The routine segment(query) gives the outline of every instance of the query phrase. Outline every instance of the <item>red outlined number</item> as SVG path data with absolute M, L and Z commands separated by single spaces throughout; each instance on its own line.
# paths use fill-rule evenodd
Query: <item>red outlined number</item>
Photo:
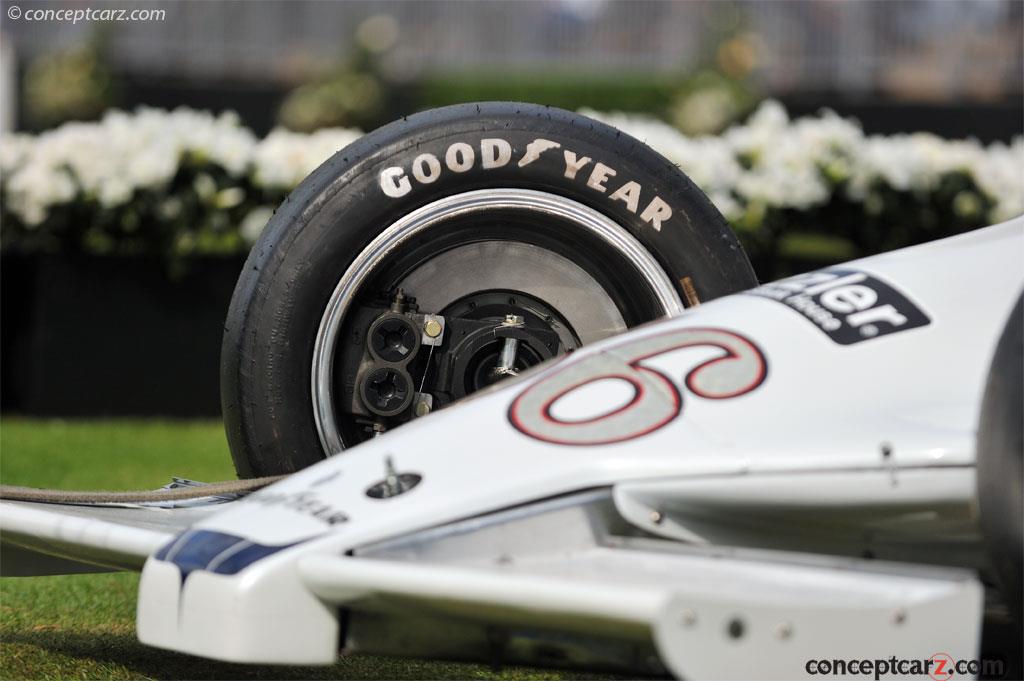
M 764 355 L 751 341 L 733 332 L 711 328 L 685 328 L 625 342 L 561 365 L 557 370 L 531 385 L 514 400 L 509 411 L 510 422 L 522 433 L 545 442 L 568 445 L 597 445 L 624 442 L 656 431 L 676 418 L 682 410 L 682 395 L 671 377 L 643 365 L 645 360 L 685 347 L 706 346 L 720 348 L 724 354 L 699 364 L 688 373 L 683 381 L 689 391 L 704 399 L 728 399 L 751 392 L 765 380 L 767 365 Z M 601 411 L 602 405 L 594 405 L 594 414 L 572 419 L 560 418 L 553 413 L 555 405 L 565 397 L 587 385 L 606 380 L 618 380 L 629 384 L 633 391 L 633 397 L 617 408 Z

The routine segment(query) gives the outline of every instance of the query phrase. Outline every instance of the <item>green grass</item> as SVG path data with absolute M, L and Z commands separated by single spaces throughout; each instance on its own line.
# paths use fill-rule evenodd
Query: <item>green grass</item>
M 224 664 L 142 646 L 135 637 L 134 614 L 138 575 L 127 573 L 0 579 L 0 679 L 510 679 L 575 679 L 596 677 L 550 670 L 507 668 L 499 671 L 480 665 L 358 655 L 347 656 L 331 667 L 291 667 Z M 223 480 L 235 477 L 220 422 L 114 421 L 70 422 L 4 418 L 0 423 L 0 480 L 5 484 L 80 489 L 152 489 L 167 483 L 172 475 L 207 481 Z

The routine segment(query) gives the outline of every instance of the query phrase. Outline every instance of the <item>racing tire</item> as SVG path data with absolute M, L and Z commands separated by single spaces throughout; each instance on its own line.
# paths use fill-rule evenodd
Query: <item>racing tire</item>
M 1024 493 L 1022 487 L 1024 452 L 1024 294 L 1018 299 L 998 341 L 990 367 L 982 400 L 977 439 L 977 487 L 981 526 L 994 572 L 1003 595 L 1018 628 L 1022 626 L 1022 572 L 1024 568 Z
M 685 302 L 705 301 L 756 286 L 754 271 L 727 224 L 706 196 L 673 164 L 641 142 L 612 127 L 568 111 L 516 102 L 455 105 L 410 116 L 369 133 L 322 164 L 285 199 L 254 245 L 236 287 L 226 321 L 221 360 L 222 411 L 232 456 L 240 477 L 276 475 L 297 471 L 360 440 L 337 404 L 345 386 L 334 363 L 343 348 L 360 340 L 360 329 L 348 329 L 346 314 L 370 296 L 418 284 L 412 293 L 425 313 L 466 305 L 467 295 L 522 295 L 543 319 L 560 319 L 580 345 L 659 317 L 681 312 Z M 552 303 L 555 289 L 567 299 Z

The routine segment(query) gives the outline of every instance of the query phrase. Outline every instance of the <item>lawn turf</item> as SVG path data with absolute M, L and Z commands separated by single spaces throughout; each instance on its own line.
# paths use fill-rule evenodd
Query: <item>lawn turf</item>
M 138 576 L 133 573 L 0 579 L 0 679 L 503 679 L 508 680 L 613 678 L 605 676 L 526 668 L 493 669 L 480 665 L 360 655 L 347 656 L 331 667 L 293 667 L 226 664 L 142 646 L 136 639 L 134 618 Z M 206 482 L 235 478 L 221 423 L 214 421 L 137 421 L 129 420 L 69 421 L 5 418 L 0 421 L 0 480 L 3 484 L 80 489 L 152 489 L 167 483 L 173 474 Z

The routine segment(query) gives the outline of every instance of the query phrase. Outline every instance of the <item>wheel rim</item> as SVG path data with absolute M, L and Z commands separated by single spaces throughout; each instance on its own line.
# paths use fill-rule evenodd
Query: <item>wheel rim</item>
M 543 220 L 557 220 L 598 241 L 617 255 L 644 284 L 660 316 L 678 315 L 684 308 L 670 279 L 648 250 L 624 228 L 597 211 L 570 199 L 539 191 L 520 189 L 483 189 L 445 197 L 411 212 L 385 229 L 361 251 L 340 278 L 327 304 L 315 338 L 311 377 L 311 392 L 315 421 L 320 441 L 326 456 L 340 453 L 345 447 L 335 410 L 334 389 L 334 367 L 339 333 L 349 306 L 382 263 L 388 262 L 403 245 L 452 220 L 491 211 L 513 211 Z M 520 264 L 548 265 L 548 272 L 560 271 L 592 294 L 596 291 L 607 292 L 582 269 L 562 256 L 547 250 L 548 263 L 539 263 L 535 257 L 517 258 Z M 464 244 L 437 254 L 402 280 L 414 285 L 427 276 L 432 261 L 436 271 L 441 259 L 458 260 L 485 247 Z M 595 295 L 595 305 L 590 309 L 602 311 L 595 326 L 585 327 L 580 339 L 587 343 L 600 337 L 600 324 L 611 325 L 606 330 L 612 333 L 626 328 L 620 314 L 616 324 L 605 303 Z M 498 273 L 491 268 L 482 268 L 490 283 L 496 283 Z M 435 305 L 453 292 L 433 291 Z M 525 271 L 519 279 L 528 284 L 539 280 Z M 537 248 L 508 238 L 520 248 Z M 558 262 L 558 267 L 550 269 L 553 262 Z

